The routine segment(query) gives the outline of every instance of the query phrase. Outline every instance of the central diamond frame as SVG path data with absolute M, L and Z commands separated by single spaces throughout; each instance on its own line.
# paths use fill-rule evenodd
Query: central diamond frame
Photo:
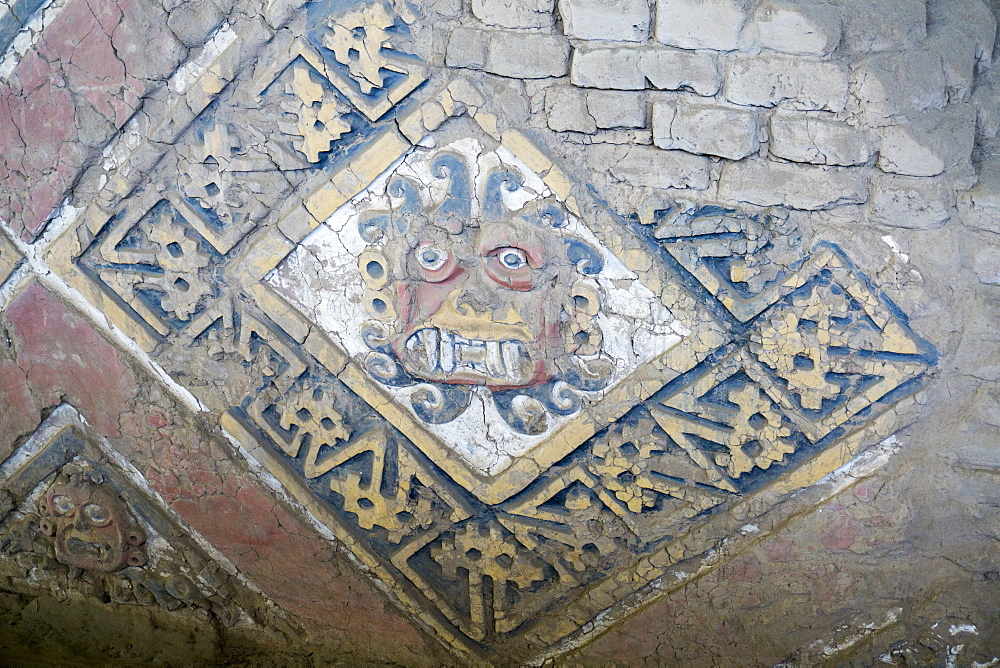
M 372 378 L 361 362 L 327 336 L 319 337 L 314 351 L 320 359 L 334 362 L 326 367 L 405 435 L 454 480 L 486 504 L 497 504 L 520 492 L 550 466 L 566 456 L 598 431 L 650 397 L 654 392 L 702 359 L 711 350 L 723 342 L 721 329 L 716 339 L 710 331 L 705 337 L 706 320 L 679 291 L 668 289 L 671 279 L 660 267 L 650 249 L 629 234 L 622 223 L 594 200 L 586 208 L 579 203 L 587 194 L 580 194 L 581 189 L 555 191 L 554 186 L 571 183 L 566 175 L 551 163 L 539 179 L 552 191 L 552 195 L 637 276 L 636 281 L 659 294 L 663 305 L 689 333 L 663 353 L 629 372 L 605 392 L 603 397 L 556 428 L 500 472 L 490 475 L 459 456 L 445 438 L 435 433 L 390 395 L 383 384 Z M 497 142 L 488 136 L 482 127 L 466 119 L 451 119 L 429 136 L 435 138 L 434 145 L 445 145 L 439 137 L 454 134 L 464 137 L 475 133 L 478 143 L 495 143 L 507 149 L 526 166 L 539 163 L 542 153 L 524 134 L 508 132 Z M 277 322 L 287 321 L 291 314 L 306 321 L 319 332 L 323 327 L 266 279 L 250 286 L 262 300 L 265 312 Z M 391 164 L 386 172 L 363 186 L 357 197 L 363 196 L 369 186 L 393 171 L 403 158 L 417 148 L 397 147 L 404 150 L 381 155 L 380 160 Z M 287 258 L 277 258 L 272 269 L 277 270 Z M 691 336 L 696 327 L 700 335 Z

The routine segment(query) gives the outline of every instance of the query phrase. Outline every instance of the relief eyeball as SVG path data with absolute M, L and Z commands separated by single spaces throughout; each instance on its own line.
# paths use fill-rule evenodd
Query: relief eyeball
M 64 495 L 55 495 L 52 499 L 51 504 L 53 509 L 57 514 L 62 515 L 68 514 L 74 509 L 75 505 L 71 499 Z
M 111 521 L 111 512 L 105 506 L 94 503 L 88 503 L 83 508 L 83 516 L 93 525 L 99 527 L 108 525 Z
M 513 247 L 499 249 L 496 253 L 496 255 L 501 266 L 508 270 L 515 271 L 526 267 L 528 263 L 526 253 L 521 249 Z
M 53 519 L 49 518 L 43 518 L 39 523 L 39 529 L 44 535 L 51 536 L 55 535 L 56 531 L 56 525 Z
M 434 246 L 429 245 L 418 247 L 416 253 L 416 257 L 419 265 L 424 269 L 428 271 L 436 271 L 442 268 L 448 260 L 449 255 L 447 251 Z
M 533 273 L 526 250 L 515 247 L 500 247 L 485 253 L 485 268 L 488 275 L 497 283 L 503 287 L 520 291 L 527 291 L 533 288 L 532 277 Z

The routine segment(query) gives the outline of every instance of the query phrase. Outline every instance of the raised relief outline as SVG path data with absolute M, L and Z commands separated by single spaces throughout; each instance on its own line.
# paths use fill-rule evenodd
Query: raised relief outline
M 133 161 L 142 161 L 152 167 L 184 144 L 179 138 L 188 133 L 188 143 L 202 116 L 190 117 L 191 109 L 210 110 L 214 100 L 226 91 L 218 82 L 220 77 L 235 78 L 240 38 L 221 31 L 217 38 L 228 37 L 198 80 L 184 84 L 182 94 L 175 96 L 159 126 L 149 132 L 158 136 L 169 129 L 178 145 L 167 148 L 145 136 L 130 137 L 115 148 L 113 159 L 119 166 L 102 184 L 102 196 L 94 199 L 76 218 L 78 222 L 63 231 L 46 251 L 46 260 L 64 279 L 106 313 L 111 313 L 113 322 L 150 353 L 171 333 L 171 327 L 153 310 L 125 290 L 117 290 L 99 277 L 80 270 L 78 259 L 86 253 L 95 253 L 110 263 L 122 258 L 115 247 L 152 208 L 165 199 L 195 232 L 219 254 L 261 264 L 261 252 L 283 254 L 289 247 L 288 236 L 304 236 L 305 230 L 319 224 L 309 213 L 318 213 L 312 207 L 329 205 L 332 197 L 339 199 L 331 190 L 362 187 L 349 164 L 341 165 L 332 172 L 323 166 L 309 170 L 313 172 L 291 196 L 287 196 L 262 218 L 254 215 L 244 224 L 216 230 L 209 226 L 180 190 L 180 183 L 162 193 L 147 183 L 147 173 L 134 167 Z M 282 30 L 261 56 L 262 67 L 253 71 L 245 87 L 258 97 L 299 57 L 321 72 L 326 72 L 323 58 L 307 40 Z M 361 164 L 391 147 L 410 144 L 393 127 L 377 129 L 353 148 Z M 248 241 L 258 252 L 240 250 Z M 102 235 L 103 242 L 94 247 L 94 239 Z M 246 268 L 249 275 L 257 274 L 252 266 Z M 297 168 L 310 167 L 305 159 Z M 254 35 L 248 41 L 258 41 L 261 35 Z M 121 204 L 129 200 L 127 211 Z
M 315 45 L 320 45 L 334 58 L 311 61 L 370 121 L 376 121 L 428 79 L 428 69 L 418 58 L 397 50 L 391 42 L 393 37 L 398 35 L 398 26 L 407 24 L 381 0 L 357 3 L 354 12 L 341 13 L 312 28 L 307 39 Z

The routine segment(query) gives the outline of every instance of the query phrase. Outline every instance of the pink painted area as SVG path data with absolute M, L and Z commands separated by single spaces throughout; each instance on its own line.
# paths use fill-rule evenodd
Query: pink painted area
M 374 655 L 408 666 L 426 663 L 428 638 L 396 611 L 353 569 L 317 531 L 276 499 L 273 493 L 246 471 L 246 463 L 224 442 L 207 417 L 192 415 L 172 400 L 157 382 L 132 369 L 130 361 L 59 297 L 35 282 L 21 292 L 0 318 L 0 460 L 5 459 L 22 436 L 27 436 L 39 425 L 44 410 L 65 401 L 75 407 L 111 445 L 142 472 L 168 505 L 234 563 L 268 597 L 322 637 L 351 638 L 352 652 L 366 648 Z
M 40 419 L 42 409 L 67 401 L 81 411 L 100 433 L 110 437 L 119 436 L 118 418 L 123 406 L 135 400 L 137 378 L 120 358 L 118 352 L 84 319 L 52 293 L 36 283 L 28 286 L 10 305 L 5 313 L 13 348 L 10 355 L 0 355 L 0 388 L 10 389 L 12 401 L 0 412 L 0 429 L 5 435 L 33 429 Z
M 155 411 L 150 415 L 127 414 L 122 417 L 124 440 L 138 448 L 127 455 L 134 461 L 147 463 L 141 467 L 153 487 L 181 517 L 219 549 L 276 604 L 299 617 L 331 627 L 351 637 L 366 638 L 373 628 L 377 637 L 395 639 L 394 653 L 407 646 L 420 647 L 425 638 L 398 614 L 386 610 L 384 602 L 371 589 L 342 567 L 342 562 L 331 545 L 318 537 L 315 530 L 276 501 L 271 493 L 234 463 L 233 457 L 199 432 L 174 423 L 150 430 L 150 417 L 157 424 L 163 416 Z
M 166 15 L 158 4 L 140 4 L 133 0 L 73 0 L 47 29 L 34 52 L 29 52 L 16 67 L 8 85 L 0 93 L 0 216 L 18 236 L 27 241 L 33 239 L 67 193 L 79 171 L 135 112 L 143 95 L 178 66 L 180 52 L 179 43 L 166 26 Z M 82 114 L 89 107 L 106 121 L 81 133 L 79 127 L 84 118 L 94 118 L 92 113 Z M 163 57 L 144 58 L 151 47 Z
M 425 641 L 417 629 L 397 614 L 387 610 L 384 603 L 370 588 L 344 571 L 332 546 L 317 538 L 315 531 L 276 502 L 271 494 L 262 490 L 255 481 L 243 475 L 221 478 L 213 472 L 197 483 L 199 461 L 193 458 L 187 465 L 195 468 L 186 476 L 189 486 L 172 474 L 150 477 L 159 492 L 168 498 L 172 492 L 178 494 L 170 507 L 226 554 L 243 574 L 255 582 L 270 599 L 292 614 L 332 628 L 364 645 L 366 637 L 389 639 L 394 653 L 423 645 Z M 204 491 L 204 496 L 191 496 L 191 491 Z M 387 648 L 369 647 L 375 654 Z
M 781 562 L 790 561 L 795 558 L 793 551 L 795 544 L 792 540 L 777 538 L 765 542 L 762 546 L 762 550 L 770 562 Z
M 81 93 L 96 111 L 113 123 L 116 128 L 121 127 L 134 112 L 145 87 L 129 66 L 139 52 L 134 46 L 135 36 L 124 17 L 135 12 L 135 3 L 129 0 L 114 3 L 97 0 L 78 0 L 67 7 L 45 35 L 38 51 L 46 60 L 60 65 L 71 88 Z
M 30 239 L 60 201 L 63 193 L 69 186 L 75 170 L 83 161 L 84 151 L 76 141 L 75 108 L 64 78 L 36 52 L 27 54 L 19 65 L 8 87 L 0 91 L 0 219 L 9 221 L 12 230 L 26 240 Z
M 862 528 L 861 523 L 845 513 L 837 513 L 829 519 L 824 531 L 820 535 L 820 540 L 828 550 L 839 550 L 852 548 Z

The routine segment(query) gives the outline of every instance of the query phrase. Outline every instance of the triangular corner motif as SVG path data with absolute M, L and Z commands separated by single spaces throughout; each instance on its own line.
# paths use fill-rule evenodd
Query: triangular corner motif
M 145 486 L 140 474 L 87 426 L 71 406 L 64 404 L 55 409 L 35 433 L 0 468 L 5 497 L 0 518 L 0 573 L 28 588 L 25 593 L 51 592 L 74 597 L 95 597 L 126 605 L 151 606 L 168 612 L 186 610 L 207 621 L 230 625 L 249 623 L 292 631 L 280 614 L 266 613 L 273 607 L 242 581 L 225 559 L 194 538 L 190 527 L 182 526 L 157 495 Z

